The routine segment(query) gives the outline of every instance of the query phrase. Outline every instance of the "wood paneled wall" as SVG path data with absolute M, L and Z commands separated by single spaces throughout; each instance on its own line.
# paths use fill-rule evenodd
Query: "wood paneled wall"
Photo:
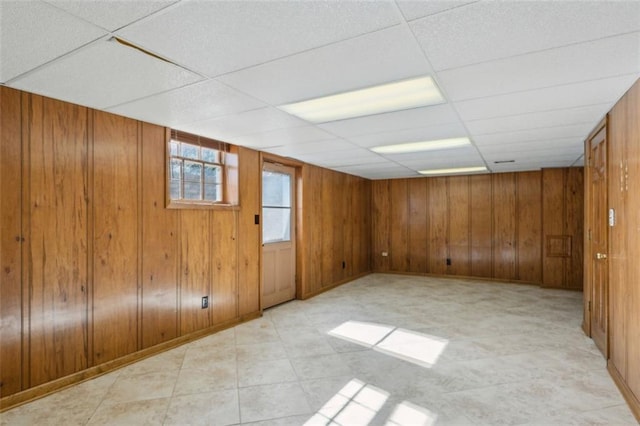
M 537 283 L 552 287 L 582 289 L 582 282 L 580 265 L 582 261 L 582 168 L 550 169 L 539 172 L 505 173 L 501 174 L 409 179 L 380 180 L 372 182 L 372 266 L 374 271 L 488 277 Z M 543 280 L 543 271 L 547 266 L 543 243 L 547 235 L 569 236 L 573 244 L 569 258 L 559 258 L 560 280 Z M 547 214 L 543 214 L 543 205 L 548 206 L 547 195 L 542 186 L 554 196 L 553 201 L 559 203 L 561 215 L 548 208 Z
M 299 278 L 298 296 L 302 298 L 307 298 L 359 276 L 370 272 L 369 253 L 371 231 L 370 218 L 370 181 L 357 177 L 305 164 L 301 168 L 301 186 L 302 212 L 298 211 L 302 245 L 297 247 L 301 254 L 297 274 Z
M 640 82 L 638 80 L 609 113 L 607 126 L 608 138 L 608 207 L 615 209 L 615 225 L 609 228 L 609 355 L 608 366 L 611 373 L 637 418 L 640 420 L 640 261 L 640 198 L 638 189 L 640 183 Z
M 238 169 L 238 206 L 214 210 L 165 208 L 165 160 L 167 129 L 142 122 L 0 86 L 0 190 L 0 259 L 2 283 L 0 287 L 0 399 L 92 368 L 103 369 L 139 351 L 146 351 L 260 314 L 260 228 L 254 217 L 260 214 L 261 155 L 256 151 L 239 147 L 233 165 Z M 304 164 L 299 167 L 300 253 L 298 257 L 298 298 L 306 298 L 370 271 L 370 181 Z M 201 309 L 201 297 L 209 296 L 209 309 Z

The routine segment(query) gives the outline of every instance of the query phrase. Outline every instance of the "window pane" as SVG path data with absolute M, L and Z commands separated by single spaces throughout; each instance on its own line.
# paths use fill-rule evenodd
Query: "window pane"
M 190 182 L 184 181 L 184 194 L 183 198 L 190 200 L 202 200 L 202 196 L 201 191 L 202 187 L 199 182 Z
M 221 182 L 220 176 L 221 174 L 221 167 L 208 165 L 205 165 L 205 170 L 204 168 L 205 176 L 205 183 L 217 183 Z
M 170 185 L 170 198 L 173 200 L 177 200 L 181 198 L 181 189 L 180 180 L 172 179 L 171 178 Z
M 179 159 L 171 159 L 171 167 L 170 178 L 172 179 L 176 179 L 180 180 L 182 177 L 182 165 L 183 161 Z
M 178 155 L 178 151 L 179 143 L 175 141 L 171 141 L 170 144 L 170 155 L 172 156 L 176 156 Z
M 263 177 L 262 181 L 263 189 L 263 205 L 270 206 L 274 206 L 291 207 L 290 195 L 291 180 L 290 175 L 282 173 L 263 171 Z
M 222 186 L 218 184 L 205 184 L 204 189 L 205 192 L 204 197 L 205 200 L 218 202 L 222 200 Z
M 286 241 L 290 241 L 290 223 L 291 213 L 290 209 L 272 208 L 265 207 L 263 210 L 263 243 Z
M 188 161 L 184 161 L 184 181 L 195 182 L 201 183 L 202 179 L 202 164 Z
M 199 159 L 200 157 L 200 147 L 198 146 L 185 143 L 181 143 L 181 156 L 186 158 Z
M 212 163 L 220 163 L 219 158 L 219 151 L 214 149 L 202 147 L 202 160 Z

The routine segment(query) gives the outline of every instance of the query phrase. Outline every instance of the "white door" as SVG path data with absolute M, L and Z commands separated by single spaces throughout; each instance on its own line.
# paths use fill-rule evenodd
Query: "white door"
M 262 231 L 262 266 L 263 283 L 262 292 L 262 307 L 267 308 L 291 300 L 295 297 L 295 198 L 295 168 L 269 163 L 265 163 L 263 167 L 262 180 L 262 214 L 263 220 Z

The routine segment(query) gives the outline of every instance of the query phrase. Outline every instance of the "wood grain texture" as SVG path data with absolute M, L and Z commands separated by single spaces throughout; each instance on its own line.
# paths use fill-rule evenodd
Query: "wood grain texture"
M 565 234 L 571 236 L 571 256 L 567 260 L 565 266 L 565 287 L 570 289 L 579 290 L 583 290 L 583 260 L 584 192 L 584 176 L 582 168 L 573 167 L 566 170 L 566 189 L 565 194 L 566 198 L 564 202 L 566 207 L 565 220 Z
M 454 176 L 448 178 L 449 192 L 448 198 L 449 208 L 449 257 L 451 260 L 451 264 L 448 268 L 448 274 L 457 275 L 469 276 L 471 271 L 470 258 L 470 176 Z
M 245 148 L 239 148 L 239 177 L 240 209 L 238 220 L 238 306 L 240 316 L 260 311 L 260 252 L 261 242 L 260 225 L 255 223 L 255 215 L 261 216 L 260 197 L 260 189 L 261 169 L 259 152 Z
M 141 165 L 142 171 L 141 183 L 142 197 L 142 298 L 141 303 L 142 313 L 142 347 L 146 348 L 174 338 L 178 336 L 177 299 L 178 266 L 178 235 L 178 210 L 165 209 L 165 170 L 166 132 L 164 127 L 143 123 L 141 137 L 142 161 Z
M 408 179 L 408 221 L 407 225 L 408 243 L 408 271 L 418 273 L 426 273 L 428 269 L 428 215 L 427 213 L 428 191 L 427 179 Z
M 389 192 L 390 180 L 378 180 L 371 183 L 372 228 L 372 237 L 371 235 L 372 244 L 371 255 L 372 269 L 377 272 L 384 272 L 389 271 L 389 257 L 382 254 L 390 251 L 390 233 L 391 229 L 390 218 L 390 196 Z
M 138 121 L 107 113 L 94 111 L 93 157 L 93 210 L 94 230 L 93 253 L 93 305 L 92 316 L 93 350 L 92 359 L 96 365 L 133 352 L 138 349 L 137 333 L 138 283 L 138 186 L 137 178 L 138 142 Z
M 29 121 L 31 127 L 29 147 L 29 198 L 30 214 L 29 275 L 27 279 L 29 291 L 30 319 L 29 342 L 30 354 L 30 386 L 34 386 L 87 368 L 86 340 L 87 336 L 86 321 L 87 307 L 87 223 L 88 209 L 86 196 L 87 184 L 87 109 L 37 96 L 32 96 Z
M 390 225 L 392 230 L 390 233 L 390 243 L 391 249 L 389 253 L 390 263 L 389 270 L 395 272 L 404 272 L 409 270 L 409 250 L 408 225 L 409 221 L 408 200 L 408 179 L 393 179 L 390 183 Z
M 357 224 L 356 214 L 354 214 L 354 207 L 353 203 L 355 188 L 355 183 L 356 179 L 353 175 L 342 174 L 342 206 L 345 206 L 341 209 L 342 217 L 342 237 L 337 241 L 341 247 L 342 253 L 342 262 L 339 277 L 336 281 L 344 279 L 353 275 L 353 252 L 355 228 Z
M 301 295 L 313 294 L 322 288 L 322 271 L 323 265 L 321 261 L 323 249 L 323 210 L 317 205 L 319 197 L 322 202 L 322 169 L 318 167 L 310 165 L 304 165 L 302 168 L 302 203 L 303 207 L 302 216 L 302 244 L 297 245 L 297 250 L 301 251 L 303 259 L 297 270 L 302 272 L 303 280 Z M 304 206 L 310 206 L 305 209 Z
M 549 245 L 550 237 L 566 235 L 564 226 L 566 206 L 565 205 L 565 196 L 566 174 L 564 169 L 543 169 L 542 174 L 543 208 L 543 273 L 542 280 L 544 285 L 548 287 L 564 287 L 566 258 L 554 256 L 549 252 L 551 247 Z
M 630 225 L 627 215 L 627 195 L 625 189 L 625 162 L 627 154 L 627 112 L 629 108 L 629 96 L 624 96 L 614 107 L 610 113 L 607 129 L 609 135 L 608 146 L 608 207 L 613 209 L 616 213 L 616 226 L 609 228 L 609 251 L 608 255 L 609 269 L 609 349 L 610 361 L 623 379 L 627 381 L 628 326 L 628 312 L 631 308 L 629 304 L 631 283 L 628 282 L 628 273 L 631 263 L 637 263 L 637 259 L 631 260 L 628 256 L 627 236 Z
M 322 267 L 322 286 L 330 286 L 334 281 L 335 260 L 338 255 L 334 250 L 334 231 L 336 227 L 334 223 L 338 220 L 335 213 L 335 206 L 334 204 L 336 196 L 337 188 L 335 184 L 334 173 L 328 170 L 322 169 L 322 183 L 320 196 L 323 204 L 319 207 L 322 214 L 322 257 L 321 261 Z
M 327 208 L 323 214 L 334 216 L 331 221 L 332 229 L 329 234 L 331 237 L 329 245 L 331 248 L 330 260 L 331 260 L 329 268 L 323 271 L 323 276 L 331 277 L 330 281 L 326 281 L 324 285 L 330 285 L 336 282 L 341 282 L 344 278 L 344 272 L 342 267 L 344 259 L 344 249 L 346 244 L 344 232 L 345 232 L 345 209 L 350 208 L 345 204 L 346 196 L 346 175 L 342 173 L 337 173 L 332 171 L 328 171 L 330 184 L 329 188 L 333 196 L 333 200 L 340 202 L 340 208 L 334 204 L 328 203 Z M 323 251 L 323 257 L 329 254 Z M 328 230 L 324 229 L 325 233 Z
M 22 142 L 22 113 L 21 92 L 0 85 L 0 165 L 0 216 L 0 275 L 2 283 L 0 288 L 0 342 L 0 399 L 22 390 L 22 361 L 21 357 L 22 333 L 22 272 L 21 249 L 22 228 L 21 223 L 22 179 L 22 160 L 21 156 Z
M 212 268 L 210 305 L 212 325 L 217 325 L 233 319 L 238 316 L 237 255 L 238 246 L 237 245 L 236 226 L 238 213 L 234 211 L 213 211 L 211 215 L 211 229 L 210 233 L 211 243 L 211 252 L 213 263 Z
M 640 186 L 640 123 L 638 119 L 640 115 L 640 84 L 636 83 L 627 94 L 628 99 L 626 115 L 627 140 L 626 153 L 627 162 L 625 168 L 625 190 L 627 194 L 627 207 L 629 224 L 627 228 L 628 250 L 629 259 L 635 259 L 627 265 L 629 266 L 626 284 L 629 289 L 629 307 L 627 311 L 626 321 L 628 325 L 627 336 L 627 346 L 628 372 L 626 380 L 635 397 L 634 412 L 640 418 L 640 364 L 640 262 L 636 261 L 640 258 L 640 198 L 637 191 Z
M 493 276 L 497 278 L 506 279 L 516 279 L 516 198 L 515 173 L 502 173 L 493 175 L 493 209 L 494 213 L 493 222 L 493 238 L 494 242 L 493 253 Z
M 471 226 L 471 275 L 479 277 L 492 277 L 493 258 L 492 257 L 493 238 L 492 223 L 493 213 L 492 190 L 492 180 L 491 175 L 476 175 L 470 177 L 470 190 L 471 216 L 470 220 Z
M 520 280 L 537 283 L 542 281 L 542 218 L 541 193 L 542 187 L 541 172 L 521 172 L 516 175 L 517 183 L 517 216 L 516 220 L 517 226 L 517 277 Z
M 444 177 L 430 178 L 428 190 L 430 197 L 428 205 L 429 237 L 429 268 L 428 272 L 435 274 L 447 274 L 447 269 L 446 260 L 449 254 L 448 250 L 449 244 L 448 238 L 449 232 L 448 191 L 448 178 Z
M 212 267 L 210 223 L 211 212 L 200 210 L 181 210 L 180 215 L 180 236 L 181 240 L 180 263 L 180 334 L 185 335 L 207 327 L 211 324 L 210 317 L 211 309 L 201 309 L 201 297 L 209 296 L 211 302 L 211 279 Z

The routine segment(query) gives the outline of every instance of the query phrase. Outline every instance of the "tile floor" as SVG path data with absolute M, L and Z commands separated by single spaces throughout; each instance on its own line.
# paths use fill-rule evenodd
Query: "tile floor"
M 279 425 L 342 424 L 428 425 L 432 424 L 539 425 L 637 424 L 605 369 L 605 362 L 593 344 L 581 331 L 581 293 L 541 289 L 536 287 L 464 280 L 372 274 L 306 301 L 294 301 L 266 311 L 264 317 L 169 351 L 15 409 L 0 414 L 1 425 L 190 424 L 224 425 L 241 424 Z

